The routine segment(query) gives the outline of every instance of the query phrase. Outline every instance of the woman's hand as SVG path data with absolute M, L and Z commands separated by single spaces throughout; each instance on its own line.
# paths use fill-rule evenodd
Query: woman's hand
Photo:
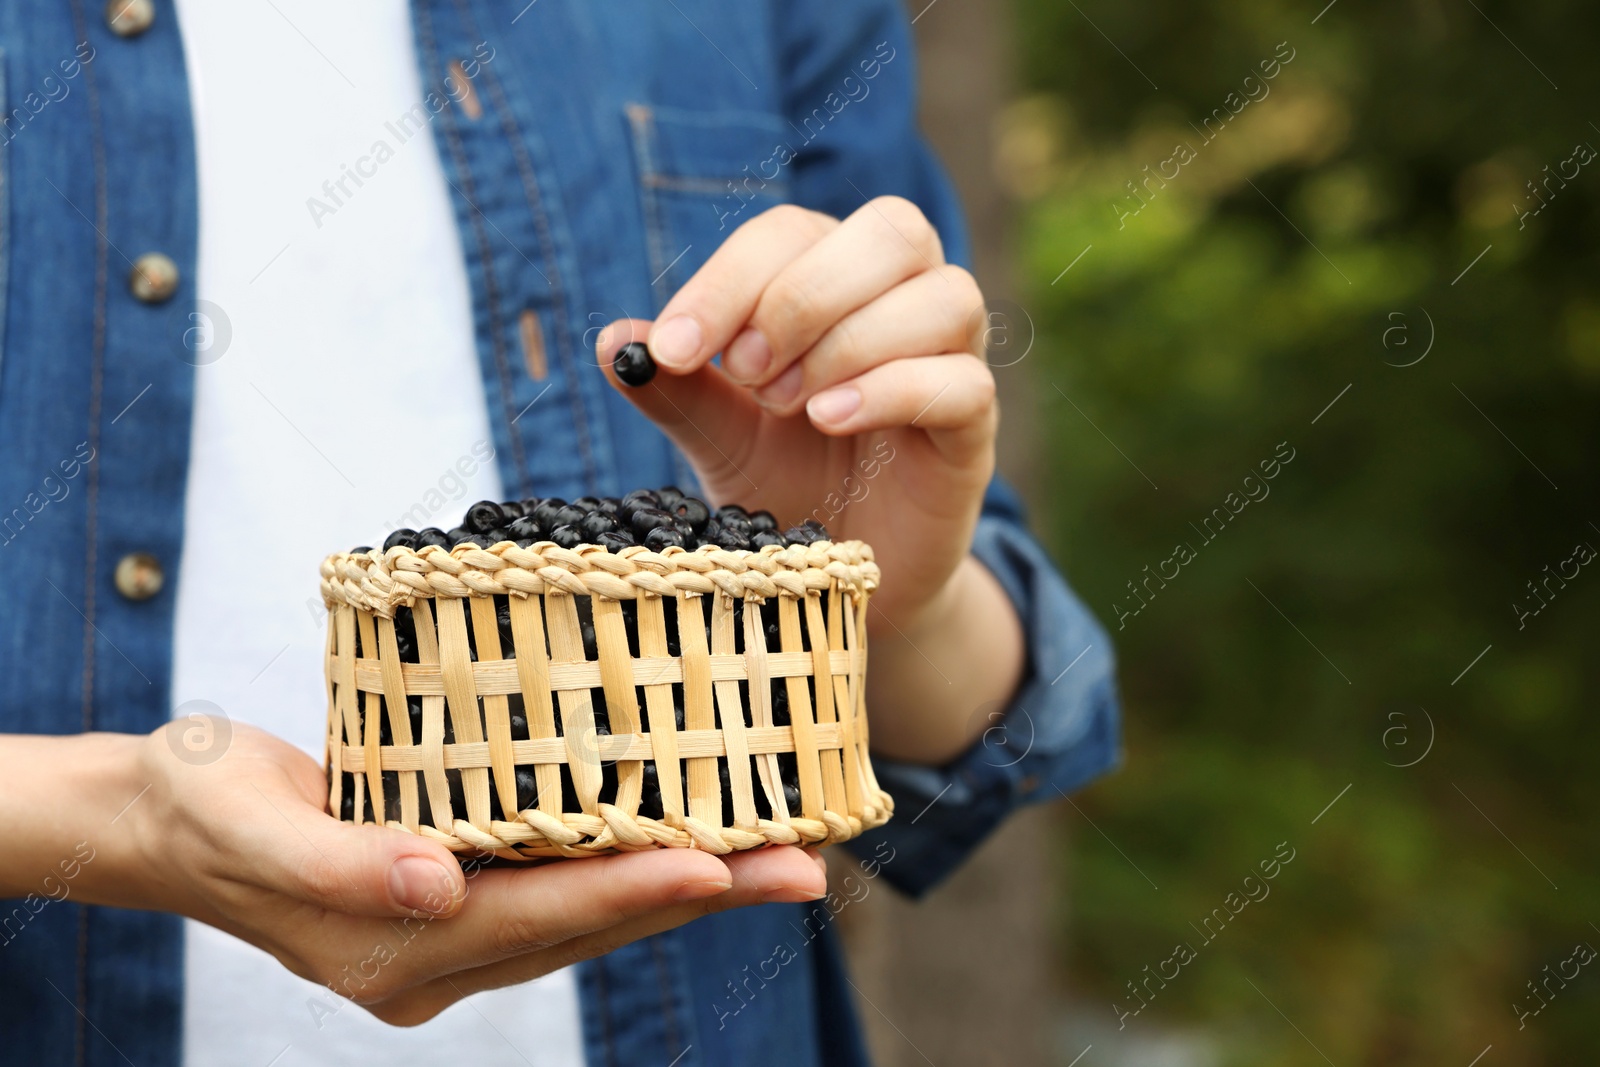
M 912 630 L 938 600 L 967 554 L 994 458 L 997 411 L 993 378 L 981 356 L 983 297 L 969 272 L 945 262 L 939 237 L 918 208 L 902 198 L 873 199 L 844 221 L 787 204 L 770 210 L 739 227 L 667 305 L 655 323 L 627 319 L 609 326 L 599 340 L 599 362 L 608 368 L 623 343 L 646 338 L 662 373 L 642 389 L 619 388 L 685 452 L 712 501 L 769 509 L 783 522 L 823 519 L 834 539 L 858 538 L 878 547 L 885 579 L 874 604 L 901 629 Z M 721 351 L 721 368 L 709 363 Z
M 693 850 L 670 849 L 556 863 L 528 869 L 475 869 L 469 878 L 444 847 L 404 831 L 343 823 L 325 814 L 326 782 L 322 769 L 302 751 L 255 728 L 236 724 L 223 757 L 200 767 L 182 758 L 167 734 L 184 726 L 177 722 L 145 738 L 108 734 L 0 738 L 0 811 L 13 829 L 0 895 L 36 893 L 60 856 L 77 856 L 65 893 L 80 902 L 169 911 L 198 919 L 265 949 L 292 971 L 349 997 L 392 1024 L 419 1024 L 470 993 L 527 980 L 712 912 L 755 903 L 814 899 L 826 890 L 820 859 L 788 846 L 719 857 Z
M 1021 627 L 1009 599 L 990 573 L 968 555 L 992 469 L 998 417 L 993 378 L 981 355 L 985 320 L 982 294 L 969 272 L 945 262 L 936 230 L 913 203 L 893 196 L 871 200 L 843 221 L 790 205 L 773 208 L 739 227 L 670 301 L 657 320 L 612 322 L 597 340 L 598 360 L 619 390 L 668 434 L 688 458 L 711 501 L 769 509 L 783 522 L 823 520 L 835 540 L 861 539 L 875 546 L 883 577 L 870 614 L 873 664 L 868 683 L 874 749 L 889 756 L 939 764 L 960 753 L 994 721 L 981 710 L 1013 695 L 1025 665 Z M 622 386 L 609 369 L 622 345 L 646 339 L 662 373 L 640 389 Z

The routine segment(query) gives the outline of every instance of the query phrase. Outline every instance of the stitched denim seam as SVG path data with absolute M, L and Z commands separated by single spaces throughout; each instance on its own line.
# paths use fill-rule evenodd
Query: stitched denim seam
M 729 190 L 726 185 L 710 178 L 673 175 L 662 172 L 652 171 L 641 176 L 641 183 L 653 189 L 710 195 L 726 194 Z
M 655 192 L 660 187 L 650 135 L 653 125 L 654 108 L 646 104 L 631 101 L 624 109 L 636 157 L 645 239 L 652 272 L 657 280 L 651 285 L 658 307 L 664 307 L 670 293 L 663 283 L 670 263 L 664 253 L 662 242 L 666 227 L 659 198 Z M 699 486 L 699 480 L 679 448 L 673 445 L 670 450 L 672 464 L 678 484 Z
M 679 1048 L 680 1040 L 674 1014 L 675 1004 L 673 995 L 674 989 L 672 984 L 660 937 L 655 935 L 649 939 L 661 993 L 661 1003 L 664 1020 L 664 1035 L 669 1055 Z
M 85 91 L 90 114 L 90 138 L 94 163 L 96 234 L 96 266 L 88 428 L 91 454 L 98 454 L 103 385 L 108 264 L 106 163 L 97 83 L 92 70 L 86 65 Z M 82 729 L 86 732 L 92 728 L 95 637 L 95 582 L 99 464 L 90 464 L 86 489 L 86 536 Z M 73 0 L 73 16 L 79 40 L 87 40 L 82 0 Z
M 602 1032 L 602 1043 L 606 1065 L 613 1065 L 617 1063 L 612 1033 L 605 958 L 594 960 L 593 973 L 595 978 L 597 1010 Z
M 0 144 L 0 368 L 3 368 L 5 351 L 5 329 L 7 314 L 9 247 L 11 236 L 9 226 L 9 183 L 6 179 L 9 169 L 9 139 L 4 144 Z M 8 114 L 6 88 L 7 56 L 4 50 L 0 48 L 0 114 Z
M 102 119 L 94 70 L 85 64 L 85 90 L 90 119 L 90 139 L 94 164 L 96 231 L 96 265 L 88 432 L 92 454 L 98 453 L 103 381 L 108 265 L 106 161 L 104 151 Z M 95 624 L 94 572 L 96 563 L 99 464 L 90 464 L 86 486 L 85 619 L 82 724 L 86 732 L 92 727 Z M 87 1060 L 86 1038 L 89 946 L 87 910 L 80 906 L 75 983 L 75 1063 L 81 1067 Z M 81 0 L 72 0 L 71 9 L 75 32 L 80 41 L 88 40 L 87 21 Z
M 452 109 L 446 106 L 440 113 L 441 126 L 462 186 L 459 190 L 471 212 L 471 220 L 485 281 L 484 286 L 488 309 L 491 348 L 501 386 L 501 401 L 506 413 L 507 428 L 518 473 L 518 495 L 524 496 L 532 493 L 531 478 L 523 442 L 512 421 L 515 416 L 512 383 L 504 341 L 504 325 L 499 287 L 495 276 L 487 234 L 483 226 L 484 214 L 476 203 L 474 185 Z M 431 67 L 438 69 L 440 56 L 427 2 L 415 3 L 417 29 Z
M 720 179 L 653 171 L 641 177 L 642 183 L 659 190 L 718 196 L 737 195 L 733 188 L 736 184 L 736 178 Z M 762 191 L 781 199 L 789 195 L 789 183 L 763 179 Z
M 655 282 L 651 284 L 659 306 L 664 306 L 669 293 L 663 284 L 669 264 L 662 242 L 667 228 L 655 187 L 651 179 L 657 175 L 652 142 L 654 126 L 652 110 L 647 104 L 630 104 L 625 111 L 630 126 L 640 173 L 640 195 L 645 224 L 647 249 Z
M 78 960 L 75 989 L 79 1009 L 75 1030 L 75 1065 L 82 1067 L 86 1061 L 88 930 L 88 907 L 78 904 L 77 941 Z
M 501 117 L 501 126 L 516 163 L 519 178 L 539 235 L 542 257 L 549 270 L 547 277 L 551 290 L 552 307 L 556 317 L 555 330 L 558 354 L 569 383 L 568 393 L 580 452 L 583 458 L 588 489 L 598 487 L 599 466 L 590 437 L 590 427 L 582 391 L 581 372 L 571 347 L 570 323 L 553 235 L 531 161 L 497 71 L 485 66 L 484 71 L 487 86 Z M 481 34 L 467 0 L 456 0 L 457 9 L 475 37 Z

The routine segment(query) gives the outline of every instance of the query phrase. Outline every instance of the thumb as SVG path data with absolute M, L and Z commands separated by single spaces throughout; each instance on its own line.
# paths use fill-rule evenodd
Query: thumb
M 254 881 L 282 894 L 328 910 L 353 915 L 405 917 L 421 914 L 442 917 L 457 912 L 466 895 L 465 878 L 457 861 L 445 847 L 407 832 L 368 824 L 358 826 L 340 821 L 300 799 L 276 798 L 261 794 L 278 813 L 261 825 Z
M 748 449 L 763 412 L 746 390 L 732 382 L 717 365 L 707 363 L 688 373 L 674 372 L 662 365 L 652 380 L 641 386 L 624 385 L 615 375 L 614 362 L 622 347 L 632 341 L 644 342 L 651 326 L 650 321 L 629 319 L 614 321 L 597 338 L 597 360 L 612 385 L 676 443 L 706 484 L 738 477 L 739 456 Z

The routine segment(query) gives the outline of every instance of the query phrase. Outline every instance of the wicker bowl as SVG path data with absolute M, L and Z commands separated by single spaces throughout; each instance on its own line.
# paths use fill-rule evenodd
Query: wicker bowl
M 450 849 L 518 860 L 584 856 L 662 847 L 698 848 L 718 854 L 775 843 L 817 845 L 840 842 L 887 821 L 894 805 L 870 768 L 864 696 L 867 602 L 880 574 L 867 544 L 829 542 L 746 551 L 579 547 L 503 542 L 486 549 L 471 545 L 334 554 L 323 561 L 321 590 L 330 612 L 326 659 L 330 810 L 356 822 L 378 821 L 432 838 Z M 517 769 L 537 783 L 537 800 L 518 805 Z M 783 774 L 798 782 L 798 805 L 784 795 Z M 660 797 L 644 787 L 650 760 Z

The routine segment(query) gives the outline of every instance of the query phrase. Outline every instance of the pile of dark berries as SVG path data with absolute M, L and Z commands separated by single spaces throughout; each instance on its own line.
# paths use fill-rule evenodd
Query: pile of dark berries
M 669 486 L 658 490 L 637 490 L 620 499 L 583 497 L 569 503 L 556 497 L 472 504 L 456 529 L 397 530 L 384 541 L 383 550 L 399 546 L 416 550 L 432 544 L 447 549 L 466 542 L 486 548 L 508 540 L 524 548 L 546 540 L 568 549 L 591 543 L 614 552 L 639 543 L 656 551 L 674 545 L 694 549 L 710 545 L 732 550 L 812 543 L 829 539 L 822 525 L 811 520 L 781 532 L 772 514 L 729 505 L 713 511 L 702 501 Z M 735 653 L 745 653 L 745 611 L 759 611 L 768 651 L 780 650 L 778 600 L 761 603 L 734 601 Z M 402 662 L 418 663 L 416 620 L 412 609 L 401 607 L 395 615 L 396 642 Z M 795 754 L 780 753 L 777 760 L 789 814 L 798 815 L 801 801 Z M 640 815 L 661 819 L 663 813 L 657 767 L 646 760 Z M 514 775 L 518 811 L 537 806 L 539 793 L 532 767 L 517 767 Z M 516 655 L 507 596 L 495 596 L 501 656 L 509 660 Z M 588 599 L 576 598 L 585 658 L 599 660 L 594 624 Z M 774 726 L 791 724 L 787 679 L 770 681 Z M 381 714 L 380 744 L 394 744 L 388 716 L 376 694 L 359 694 L 362 715 Z M 385 820 L 400 819 L 399 772 L 384 772 Z M 511 732 L 514 741 L 531 738 L 522 697 L 509 696 Z M 621 608 L 631 657 L 641 655 L 635 602 L 624 601 Z M 664 600 L 668 655 L 680 655 L 677 601 Z M 597 734 L 608 737 L 612 728 L 603 688 L 590 690 Z M 727 757 L 718 758 L 724 825 L 732 825 L 734 817 Z M 446 770 L 454 815 L 467 817 L 460 770 Z M 581 810 L 569 768 L 560 766 L 563 811 Z M 410 696 L 407 709 L 414 745 L 422 740 L 423 698 Z M 771 819 L 772 811 L 761 785 L 755 757 L 750 757 L 757 816 Z M 619 783 L 614 764 L 604 764 L 600 802 L 614 803 Z M 354 779 L 345 772 L 340 817 L 354 820 Z M 682 684 L 672 685 L 676 728 L 685 729 L 685 702 Z M 434 824 L 425 784 L 418 779 L 422 823 Z M 753 726 L 747 680 L 738 682 L 746 727 Z M 505 819 L 491 769 L 491 818 Z M 643 732 L 649 732 L 643 688 L 635 691 Z M 439 610 L 463 611 L 460 601 L 436 601 Z M 445 744 L 455 740 L 449 712 L 445 716 Z M 356 656 L 375 657 L 378 650 L 361 648 L 358 632 Z M 802 650 L 810 651 L 810 634 L 802 619 Z M 479 656 L 469 623 L 469 653 L 475 662 Z M 559 706 L 556 713 L 556 736 L 564 736 Z M 814 708 L 815 681 L 805 679 Z M 375 820 L 369 792 L 365 818 Z M 720 730 L 722 708 L 716 707 L 716 725 Z M 710 645 L 710 617 L 703 619 Z
M 691 550 L 711 546 L 727 550 L 759 550 L 768 546 L 805 545 L 829 539 L 825 527 L 811 519 L 784 530 L 767 510 L 748 511 L 734 504 L 713 510 L 703 501 L 671 486 L 655 490 L 636 490 L 621 498 L 580 497 L 570 502 L 554 497 L 501 502 L 481 501 L 469 507 L 460 525 L 446 532 L 434 526 L 419 531 L 406 528 L 396 530 L 383 541 L 383 551 L 397 546 L 418 550 L 433 544 L 447 550 L 466 542 L 486 548 L 506 540 L 525 548 L 544 540 L 570 550 L 588 543 L 615 552 L 637 544 L 658 552 L 673 545 Z M 365 546 L 351 550 L 356 553 L 371 551 Z

